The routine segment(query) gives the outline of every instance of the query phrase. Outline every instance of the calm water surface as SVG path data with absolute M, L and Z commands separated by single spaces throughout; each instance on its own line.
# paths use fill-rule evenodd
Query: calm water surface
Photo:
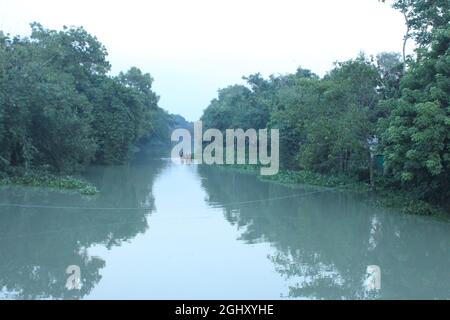
M 169 160 L 144 157 L 127 166 L 95 167 L 88 172 L 88 179 L 102 191 L 98 197 L 84 197 L 76 194 L 44 189 L 17 187 L 2 187 L 0 193 L 0 298 L 17 299 L 278 299 L 450 298 L 450 223 L 436 218 L 403 215 L 398 212 L 373 206 L 356 195 L 306 188 L 289 188 L 259 180 L 253 176 L 211 167 L 191 165 L 175 165 Z M 368 265 L 378 265 L 381 270 L 381 290 L 368 291 L 364 283 Z M 67 290 L 65 286 L 68 276 L 65 272 L 69 265 L 79 265 L 82 278 L 81 290 Z

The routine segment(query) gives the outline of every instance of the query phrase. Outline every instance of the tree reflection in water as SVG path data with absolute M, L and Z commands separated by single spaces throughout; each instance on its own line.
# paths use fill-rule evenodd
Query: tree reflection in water
M 153 181 L 166 163 L 157 160 L 145 165 L 137 161 L 132 165 L 101 167 L 92 167 L 87 174 L 88 178 L 101 191 L 98 197 L 84 197 L 77 194 L 42 189 L 18 187 L 5 187 L 0 196 L 0 203 L 33 204 L 44 206 L 69 207 L 65 209 L 57 208 L 32 208 L 2 207 L 0 217 L 0 298 L 27 299 L 79 299 L 89 294 L 101 278 L 100 271 L 106 264 L 101 258 L 88 256 L 87 249 L 92 246 L 100 244 L 110 248 L 118 246 L 148 229 L 147 217 L 154 209 L 152 190 Z M 81 270 L 81 290 L 67 290 L 65 286 L 69 275 L 65 272 L 69 265 L 79 266 Z M 106 210 L 100 208 L 147 208 L 136 210 Z M 83 210 L 82 207 L 96 208 L 99 210 Z
M 246 244 L 262 243 L 268 254 L 268 258 L 274 265 L 273 271 L 288 288 L 282 295 L 291 298 L 330 299 L 375 298 L 448 298 L 448 267 L 450 263 L 450 239 L 449 224 L 430 217 L 408 216 L 373 206 L 353 194 L 327 191 L 311 194 L 312 188 L 289 188 L 272 183 L 262 182 L 252 175 L 238 173 L 207 166 L 198 166 L 199 179 L 189 182 L 202 184 L 208 205 L 222 209 L 209 211 L 215 213 L 223 211 L 226 220 L 238 229 L 239 242 Z M 39 189 L 6 186 L 0 194 L 0 203 L 36 204 L 44 207 L 19 208 L 15 207 L 0 207 L 0 298 L 33 299 L 43 298 L 64 299 L 78 299 L 88 296 L 100 281 L 105 262 L 100 258 L 88 255 L 96 245 L 112 248 L 130 242 L 148 229 L 148 217 L 154 208 L 152 189 L 155 179 L 168 162 L 143 160 L 126 166 L 96 167 L 90 169 L 87 176 L 102 191 L 98 197 L 83 197 L 76 194 Z M 381 291 L 368 292 L 364 284 L 367 267 L 373 265 L 381 266 Z M 81 290 L 68 291 L 65 287 L 68 276 L 65 269 L 73 264 L 81 268 L 82 284 Z M 176 229 L 167 219 L 159 228 L 161 242 L 152 244 L 163 252 L 172 249 L 173 241 L 165 242 Z M 181 249 L 176 242 L 177 250 L 201 250 L 184 245 Z M 146 208 L 135 210 L 104 210 L 110 208 Z M 165 186 L 178 182 L 170 180 L 170 169 Z M 228 259 L 239 258 L 230 251 Z M 73 207 L 48 209 L 44 206 Z M 97 208 L 97 210 L 84 210 L 79 207 Z M 257 269 L 259 261 L 250 267 Z M 126 276 L 118 271 L 114 276 Z M 218 241 L 224 238 L 217 232 Z M 197 232 L 194 228 L 185 234 Z M 240 276 L 249 270 L 248 265 Z M 302 197 L 297 194 L 307 192 Z M 166 201 L 172 201 L 168 195 Z
M 211 206 L 222 206 L 227 220 L 241 230 L 240 239 L 246 243 L 269 242 L 277 252 L 269 257 L 276 269 L 290 284 L 287 296 L 291 298 L 330 299 L 388 298 L 448 298 L 448 267 L 450 263 L 450 254 L 448 248 L 450 242 L 449 225 L 432 218 L 402 215 L 395 211 L 376 207 L 362 200 L 360 196 L 348 193 L 326 192 L 272 201 L 268 199 L 311 191 L 307 188 L 289 188 L 272 183 L 261 182 L 254 176 L 205 166 L 199 168 L 202 184 L 209 197 L 208 201 Z M 366 277 L 366 270 L 369 265 L 381 266 L 382 280 L 381 290 L 369 292 L 364 284 Z M 243 204 L 233 204 L 257 199 L 261 202 Z

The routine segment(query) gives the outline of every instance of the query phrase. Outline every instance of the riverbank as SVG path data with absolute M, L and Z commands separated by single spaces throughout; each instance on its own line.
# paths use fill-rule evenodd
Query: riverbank
M 431 215 L 449 218 L 449 212 L 441 207 L 416 198 L 406 192 L 385 187 L 377 184 L 373 187 L 366 183 L 356 180 L 344 175 L 324 175 L 309 171 L 299 171 L 281 170 L 277 175 L 271 176 L 263 176 L 259 175 L 259 167 L 247 165 L 228 165 L 224 166 L 218 166 L 226 170 L 231 170 L 245 173 L 258 175 L 259 180 L 270 181 L 292 187 L 294 186 L 307 185 L 311 186 L 332 188 L 338 191 L 348 191 L 362 194 L 367 196 L 368 201 L 374 202 L 376 204 L 385 207 L 398 209 L 405 214 L 420 215 Z
M 0 179 L 0 186 L 11 185 L 16 185 L 36 187 L 51 188 L 61 190 L 68 190 L 76 192 L 82 195 L 92 196 L 98 194 L 99 192 L 96 187 L 85 181 L 81 179 L 70 176 L 58 176 L 48 173 L 39 173 L 33 172 L 25 174 L 14 176 L 8 176 Z

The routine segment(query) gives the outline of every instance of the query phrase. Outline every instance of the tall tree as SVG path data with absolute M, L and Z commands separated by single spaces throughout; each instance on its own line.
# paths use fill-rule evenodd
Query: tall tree
M 391 108 L 391 115 L 385 120 L 380 121 L 379 129 L 382 139 L 382 149 L 386 155 L 393 177 L 407 189 L 415 191 L 419 197 L 434 201 L 444 202 L 449 200 L 450 162 L 450 111 L 449 107 L 450 87 L 450 60 L 449 49 L 450 39 L 449 10 L 450 4 L 446 1 L 412 1 L 410 10 L 411 24 L 418 44 L 417 57 L 411 64 L 408 72 L 401 81 L 401 98 L 385 101 Z

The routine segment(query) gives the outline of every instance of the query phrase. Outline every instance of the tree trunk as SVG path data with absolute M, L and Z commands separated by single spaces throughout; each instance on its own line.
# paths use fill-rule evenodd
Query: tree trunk
M 403 12 L 407 28 L 404 38 L 403 43 L 402 56 L 403 54 L 403 72 L 405 75 L 406 71 L 406 48 L 407 42 L 410 36 L 410 27 L 407 16 L 405 12 Z

